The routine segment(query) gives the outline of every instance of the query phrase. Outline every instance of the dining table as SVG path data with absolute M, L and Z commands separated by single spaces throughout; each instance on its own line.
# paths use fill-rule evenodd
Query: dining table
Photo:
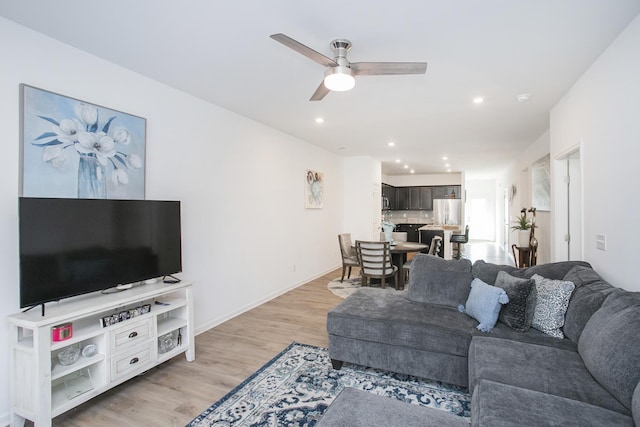
M 404 288 L 405 283 L 404 281 L 403 266 L 407 259 L 407 254 L 414 252 L 420 252 L 428 249 L 428 245 L 414 242 L 395 242 L 395 244 L 392 243 L 391 248 L 392 263 L 398 268 L 398 284 L 399 288 Z

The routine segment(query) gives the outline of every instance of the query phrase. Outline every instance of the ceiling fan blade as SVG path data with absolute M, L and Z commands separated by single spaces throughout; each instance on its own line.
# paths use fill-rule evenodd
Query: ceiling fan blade
M 321 81 L 320 85 L 318 87 L 315 92 L 310 99 L 310 101 L 319 101 L 323 99 L 330 91 L 324 84 L 324 81 Z
M 413 74 L 426 74 L 427 62 L 358 62 L 356 63 L 350 63 L 350 67 L 355 75 L 390 75 Z
M 329 58 L 322 54 L 312 49 L 289 37 L 281 33 L 280 33 L 269 36 L 273 39 L 279 42 L 301 54 L 326 67 L 336 66 L 338 65 L 333 59 Z

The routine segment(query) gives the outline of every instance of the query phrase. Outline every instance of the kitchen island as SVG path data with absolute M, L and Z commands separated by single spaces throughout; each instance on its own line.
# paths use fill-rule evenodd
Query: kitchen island
M 443 240 L 442 252 L 440 255 L 447 259 L 452 259 L 452 246 L 450 242 L 451 235 L 454 233 L 459 233 L 461 229 L 460 225 L 444 225 L 428 224 L 418 228 L 419 236 L 419 241 L 424 244 L 429 245 L 434 236 L 441 236 Z

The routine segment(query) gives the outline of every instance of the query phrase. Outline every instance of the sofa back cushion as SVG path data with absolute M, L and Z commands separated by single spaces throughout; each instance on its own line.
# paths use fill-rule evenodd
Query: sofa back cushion
M 566 337 L 576 343 L 578 343 L 580 335 L 587 322 L 591 317 L 601 306 L 604 300 L 615 288 L 601 278 L 599 274 L 591 268 L 578 265 L 571 269 L 564 278 L 563 280 L 570 281 L 575 284 L 575 289 L 571 297 L 566 314 L 563 330 Z
M 637 336 L 640 329 L 640 293 L 633 293 L 617 289 L 605 299 L 601 308 L 594 313 L 586 324 L 579 339 L 578 350 L 586 367 L 594 378 L 626 407 L 631 409 L 634 391 L 640 379 L 640 341 Z
M 471 262 L 465 259 L 455 260 L 445 260 L 437 256 L 422 254 L 418 254 L 412 259 L 407 299 L 418 302 L 438 304 L 457 308 L 459 304 L 464 304 L 469 294 L 472 279 L 471 270 Z
M 488 263 L 482 260 L 477 260 L 472 267 L 472 274 L 474 278 L 478 278 L 489 284 L 495 284 L 496 279 L 499 271 L 504 271 L 515 277 L 531 279 L 536 274 L 548 279 L 557 280 L 562 280 L 569 271 L 577 265 L 587 267 L 591 267 L 589 263 L 582 261 L 566 261 L 536 265 L 531 267 L 523 268 L 519 269 L 513 266 Z

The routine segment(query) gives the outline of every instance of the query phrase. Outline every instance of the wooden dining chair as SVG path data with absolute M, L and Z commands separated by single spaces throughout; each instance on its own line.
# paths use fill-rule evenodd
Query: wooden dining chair
M 370 279 L 381 279 L 381 288 L 385 288 L 385 282 L 388 277 L 394 277 L 394 287 L 398 290 L 398 268 L 392 264 L 391 250 L 389 242 L 383 241 L 356 241 L 356 251 L 360 267 L 360 272 L 362 279 L 362 286 L 367 286 Z
M 427 254 L 439 256 L 442 246 L 443 238 L 440 236 L 434 236 L 431 241 Z M 408 278 L 413 258 L 403 263 L 403 269 L 402 273 L 404 278 L 404 282 L 408 284 Z
M 352 246 L 351 233 L 344 233 L 338 235 L 339 242 L 342 259 L 342 270 L 341 283 L 344 279 L 345 273 L 348 268 L 348 273 L 347 277 L 349 280 L 351 272 L 353 266 L 358 267 L 359 265 L 356 252 Z

